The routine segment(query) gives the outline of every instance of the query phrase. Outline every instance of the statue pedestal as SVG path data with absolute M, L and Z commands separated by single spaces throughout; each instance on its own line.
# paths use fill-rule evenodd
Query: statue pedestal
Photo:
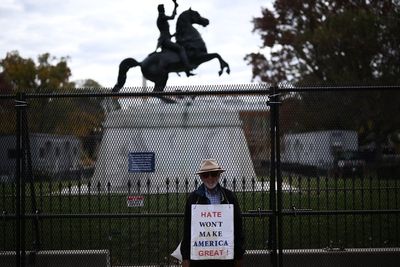
M 203 158 L 215 158 L 226 171 L 222 176 L 221 183 L 226 178 L 228 188 L 232 188 L 233 180 L 236 179 L 236 190 L 242 190 L 242 179 L 246 179 L 246 187 L 251 187 L 251 180 L 255 175 L 253 166 L 237 110 L 214 106 L 220 103 L 196 101 L 192 103 L 165 104 L 161 103 L 148 103 L 110 113 L 104 123 L 104 133 L 92 182 L 94 187 L 100 181 L 104 191 L 110 181 L 112 192 L 128 193 L 128 180 L 132 184 L 131 192 L 149 193 L 181 192 L 192 191 L 195 187 L 195 180 L 201 183 L 200 179 L 195 173 L 198 169 Z M 128 168 L 128 154 L 134 152 L 155 152 L 155 171 L 150 173 L 129 173 Z M 167 179 L 169 179 L 169 185 L 167 189 Z M 184 185 L 187 178 L 188 185 Z M 151 185 L 146 185 L 149 180 Z

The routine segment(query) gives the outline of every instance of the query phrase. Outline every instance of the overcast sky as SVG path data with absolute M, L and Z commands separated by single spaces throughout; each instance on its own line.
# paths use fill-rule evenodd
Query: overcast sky
M 4 58 L 7 52 L 18 50 L 22 57 L 36 59 L 38 55 L 47 52 L 56 57 L 69 57 L 68 64 L 72 71 L 71 80 L 93 79 L 105 87 L 113 87 L 116 81 L 119 62 L 126 57 L 132 57 L 140 61 L 155 49 L 159 33 L 156 26 L 157 4 L 164 4 L 167 15 L 171 15 L 173 8 L 172 0 L 36 0 L 0 0 L 0 58 Z M 252 32 L 253 26 L 251 18 L 261 16 L 261 7 L 271 7 L 272 0 L 178 0 L 178 15 L 190 7 L 211 21 L 207 27 L 196 26 L 206 43 L 209 52 L 218 52 L 231 66 L 231 75 L 218 76 L 219 65 L 217 60 L 205 63 L 195 70 L 196 76 L 188 78 L 183 74 L 180 78 L 174 73 L 170 74 L 168 85 L 232 84 L 245 84 L 251 82 L 251 68 L 243 59 L 247 53 L 258 51 L 261 44 L 260 36 Z M 126 87 L 142 86 L 142 77 L 139 67 L 129 70 Z M 170 22 L 171 32 L 175 32 L 175 20 Z

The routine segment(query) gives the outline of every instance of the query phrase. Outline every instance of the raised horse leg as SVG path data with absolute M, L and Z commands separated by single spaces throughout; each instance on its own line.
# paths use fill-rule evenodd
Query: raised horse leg
M 119 66 L 119 70 L 117 82 L 113 89 L 112 90 L 113 92 L 117 92 L 124 86 L 127 77 L 126 74 L 130 68 L 141 65 L 141 64 L 134 59 L 132 58 L 127 58 L 123 60 L 122 60 Z
M 222 57 L 217 53 L 208 53 L 210 54 L 205 54 L 199 55 L 195 58 L 190 60 L 192 64 L 193 62 L 197 65 L 199 65 L 205 62 L 207 62 L 215 58 L 217 58 L 220 64 L 220 69 L 218 73 L 220 77 L 226 67 L 226 73 L 229 74 L 230 74 L 230 68 L 228 63 L 224 61 Z

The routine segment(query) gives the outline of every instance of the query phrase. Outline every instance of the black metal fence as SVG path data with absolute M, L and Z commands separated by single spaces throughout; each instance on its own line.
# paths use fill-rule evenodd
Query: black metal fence
M 200 181 L 194 174 L 202 158 L 217 158 L 227 170 L 221 181 L 222 185 L 234 191 L 242 207 L 247 253 L 269 254 L 272 266 L 285 266 L 286 251 L 304 249 L 345 250 L 351 248 L 399 248 L 399 228 L 400 130 L 399 126 L 400 96 L 398 87 L 305 87 L 253 85 L 218 87 L 167 88 L 166 93 L 124 93 L 24 94 L 0 96 L 1 131 L 0 140 L 0 208 L 2 212 L 0 223 L 0 252 L 14 252 L 12 266 L 34 266 L 41 251 L 58 251 L 85 250 L 109 251 L 111 266 L 156 265 L 172 265 L 177 262 L 170 256 L 181 240 L 184 203 L 188 194 L 200 185 Z M 130 154 L 153 152 L 155 157 L 154 170 L 143 172 L 132 170 L 129 164 Z M 172 98 L 176 104 L 165 104 L 159 97 Z

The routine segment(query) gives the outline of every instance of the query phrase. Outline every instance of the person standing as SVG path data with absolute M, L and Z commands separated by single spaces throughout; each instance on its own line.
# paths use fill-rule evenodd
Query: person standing
M 198 188 L 190 194 L 186 202 L 185 208 L 184 219 L 183 238 L 181 244 L 182 266 L 187 267 L 205 266 L 210 267 L 215 266 L 224 267 L 241 267 L 244 253 L 244 236 L 242 226 L 242 218 L 239 204 L 233 192 L 221 186 L 219 182 L 221 175 L 225 170 L 221 167 L 215 159 L 206 159 L 202 161 L 199 171 L 195 174 L 199 174 L 202 183 Z M 192 231 L 192 226 L 195 222 L 192 221 L 192 205 L 218 205 L 220 204 L 233 204 L 233 259 L 213 259 L 211 258 L 199 260 L 195 260 L 191 254 L 192 239 L 191 235 Z M 215 253 L 218 254 L 218 248 Z M 227 222 L 220 222 L 225 223 L 230 224 Z

